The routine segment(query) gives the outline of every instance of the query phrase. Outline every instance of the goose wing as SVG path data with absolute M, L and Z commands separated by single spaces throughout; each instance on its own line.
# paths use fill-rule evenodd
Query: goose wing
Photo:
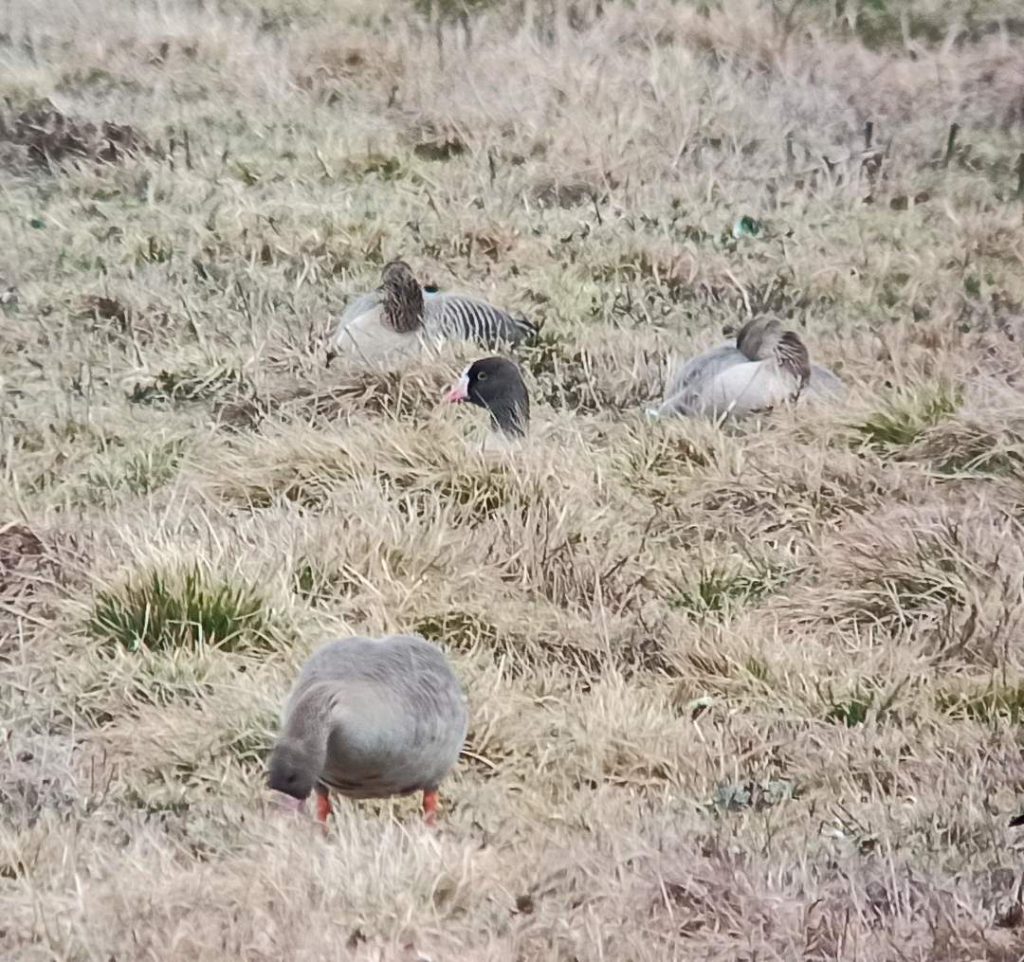
M 699 389 L 700 385 L 706 383 L 723 371 L 735 365 L 748 362 L 746 358 L 732 342 L 715 348 L 693 358 L 676 368 L 671 377 L 666 390 L 666 397 L 670 397 L 688 389 L 692 390 Z
M 424 296 L 424 325 L 429 335 L 439 339 L 454 339 L 471 340 L 483 346 L 493 348 L 503 344 L 517 344 L 537 334 L 537 327 L 524 317 L 512 315 L 485 302 L 462 294 L 425 291 Z
M 710 381 L 702 393 L 703 411 L 716 417 L 726 414 L 736 417 L 768 410 L 785 402 L 795 400 L 800 394 L 801 384 L 799 379 L 770 361 L 747 362 L 726 368 Z
M 718 375 L 735 366 L 749 363 L 748 359 L 731 342 L 708 351 L 678 366 L 671 375 L 665 393 L 665 399 L 661 406 L 650 413 L 655 416 L 678 415 L 689 415 L 706 410 L 705 396 L 709 386 Z
M 328 341 L 330 347 L 344 340 L 343 336 L 346 329 L 355 322 L 374 311 L 378 308 L 381 302 L 381 294 L 375 291 L 356 296 L 347 304 L 341 315 L 334 319 Z
M 840 378 L 825 367 L 812 363 L 810 379 L 804 393 L 809 397 L 814 399 L 833 400 L 843 397 L 847 391 L 846 386 Z

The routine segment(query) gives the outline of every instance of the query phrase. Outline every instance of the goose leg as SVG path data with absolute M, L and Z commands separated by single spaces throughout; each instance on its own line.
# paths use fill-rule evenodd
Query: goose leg
M 315 787 L 316 803 L 316 817 L 317 821 L 326 826 L 327 820 L 332 813 L 332 808 L 328 791 L 325 787 L 319 785 Z
M 436 790 L 425 790 L 423 794 L 423 816 L 425 824 L 432 827 L 436 825 L 438 806 L 438 791 Z

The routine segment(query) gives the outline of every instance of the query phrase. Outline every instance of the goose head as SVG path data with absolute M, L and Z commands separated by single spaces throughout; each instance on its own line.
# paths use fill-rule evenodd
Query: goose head
M 268 769 L 268 782 L 269 788 L 301 803 L 311 794 L 324 762 L 324 751 L 313 751 L 302 742 L 292 739 L 283 739 L 275 745 L 270 758 Z
M 512 437 L 521 437 L 525 435 L 530 416 L 528 391 L 518 367 L 515 363 L 503 357 L 494 356 L 477 360 L 468 366 L 459 379 L 446 395 L 446 400 L 453 403 L 467 402 L 487 409 L 490 413 L 492 424 L 505 435 Z
M 736 338 L 736 347 L 750 360 L 763 360 L 768 358 L 774 350 L 782 334 L 782 327 L 779 321 L 773 318 L 761 317 L 748 321 L 740 328 Z
M 797 381 L 801 389 L 808 383 L 811 371 L 809 352 L 796 332 L 784 330 L 778 320 L 771 318 L 759 318 L 746 322 L 737 335 L 737 347 L 750 361 L 774 360 Z
M 383 318 L 385 323 L 394 330 L 400 333 L 412 332 L 422 324 L 423 310 L 423 290 L 414 275 L 409 265 L 400 259 L 396 259 L 385 265 L 382 271 L 380 290 L 383 302 Z

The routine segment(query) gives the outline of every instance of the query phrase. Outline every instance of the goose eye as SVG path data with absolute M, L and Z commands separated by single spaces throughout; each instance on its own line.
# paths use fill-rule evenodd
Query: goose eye
M 487 379 L 487 373 L 482 371 L 478 373 L 477 378 L 478 381 L 483 381 Z

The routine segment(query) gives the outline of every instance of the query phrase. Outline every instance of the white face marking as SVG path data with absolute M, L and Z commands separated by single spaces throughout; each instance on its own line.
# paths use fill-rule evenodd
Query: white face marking
M 451 402 L 468 401 L 469 378 L 468 367 L 462 374 L 459 379 L 446 396 L 447 400 Z

